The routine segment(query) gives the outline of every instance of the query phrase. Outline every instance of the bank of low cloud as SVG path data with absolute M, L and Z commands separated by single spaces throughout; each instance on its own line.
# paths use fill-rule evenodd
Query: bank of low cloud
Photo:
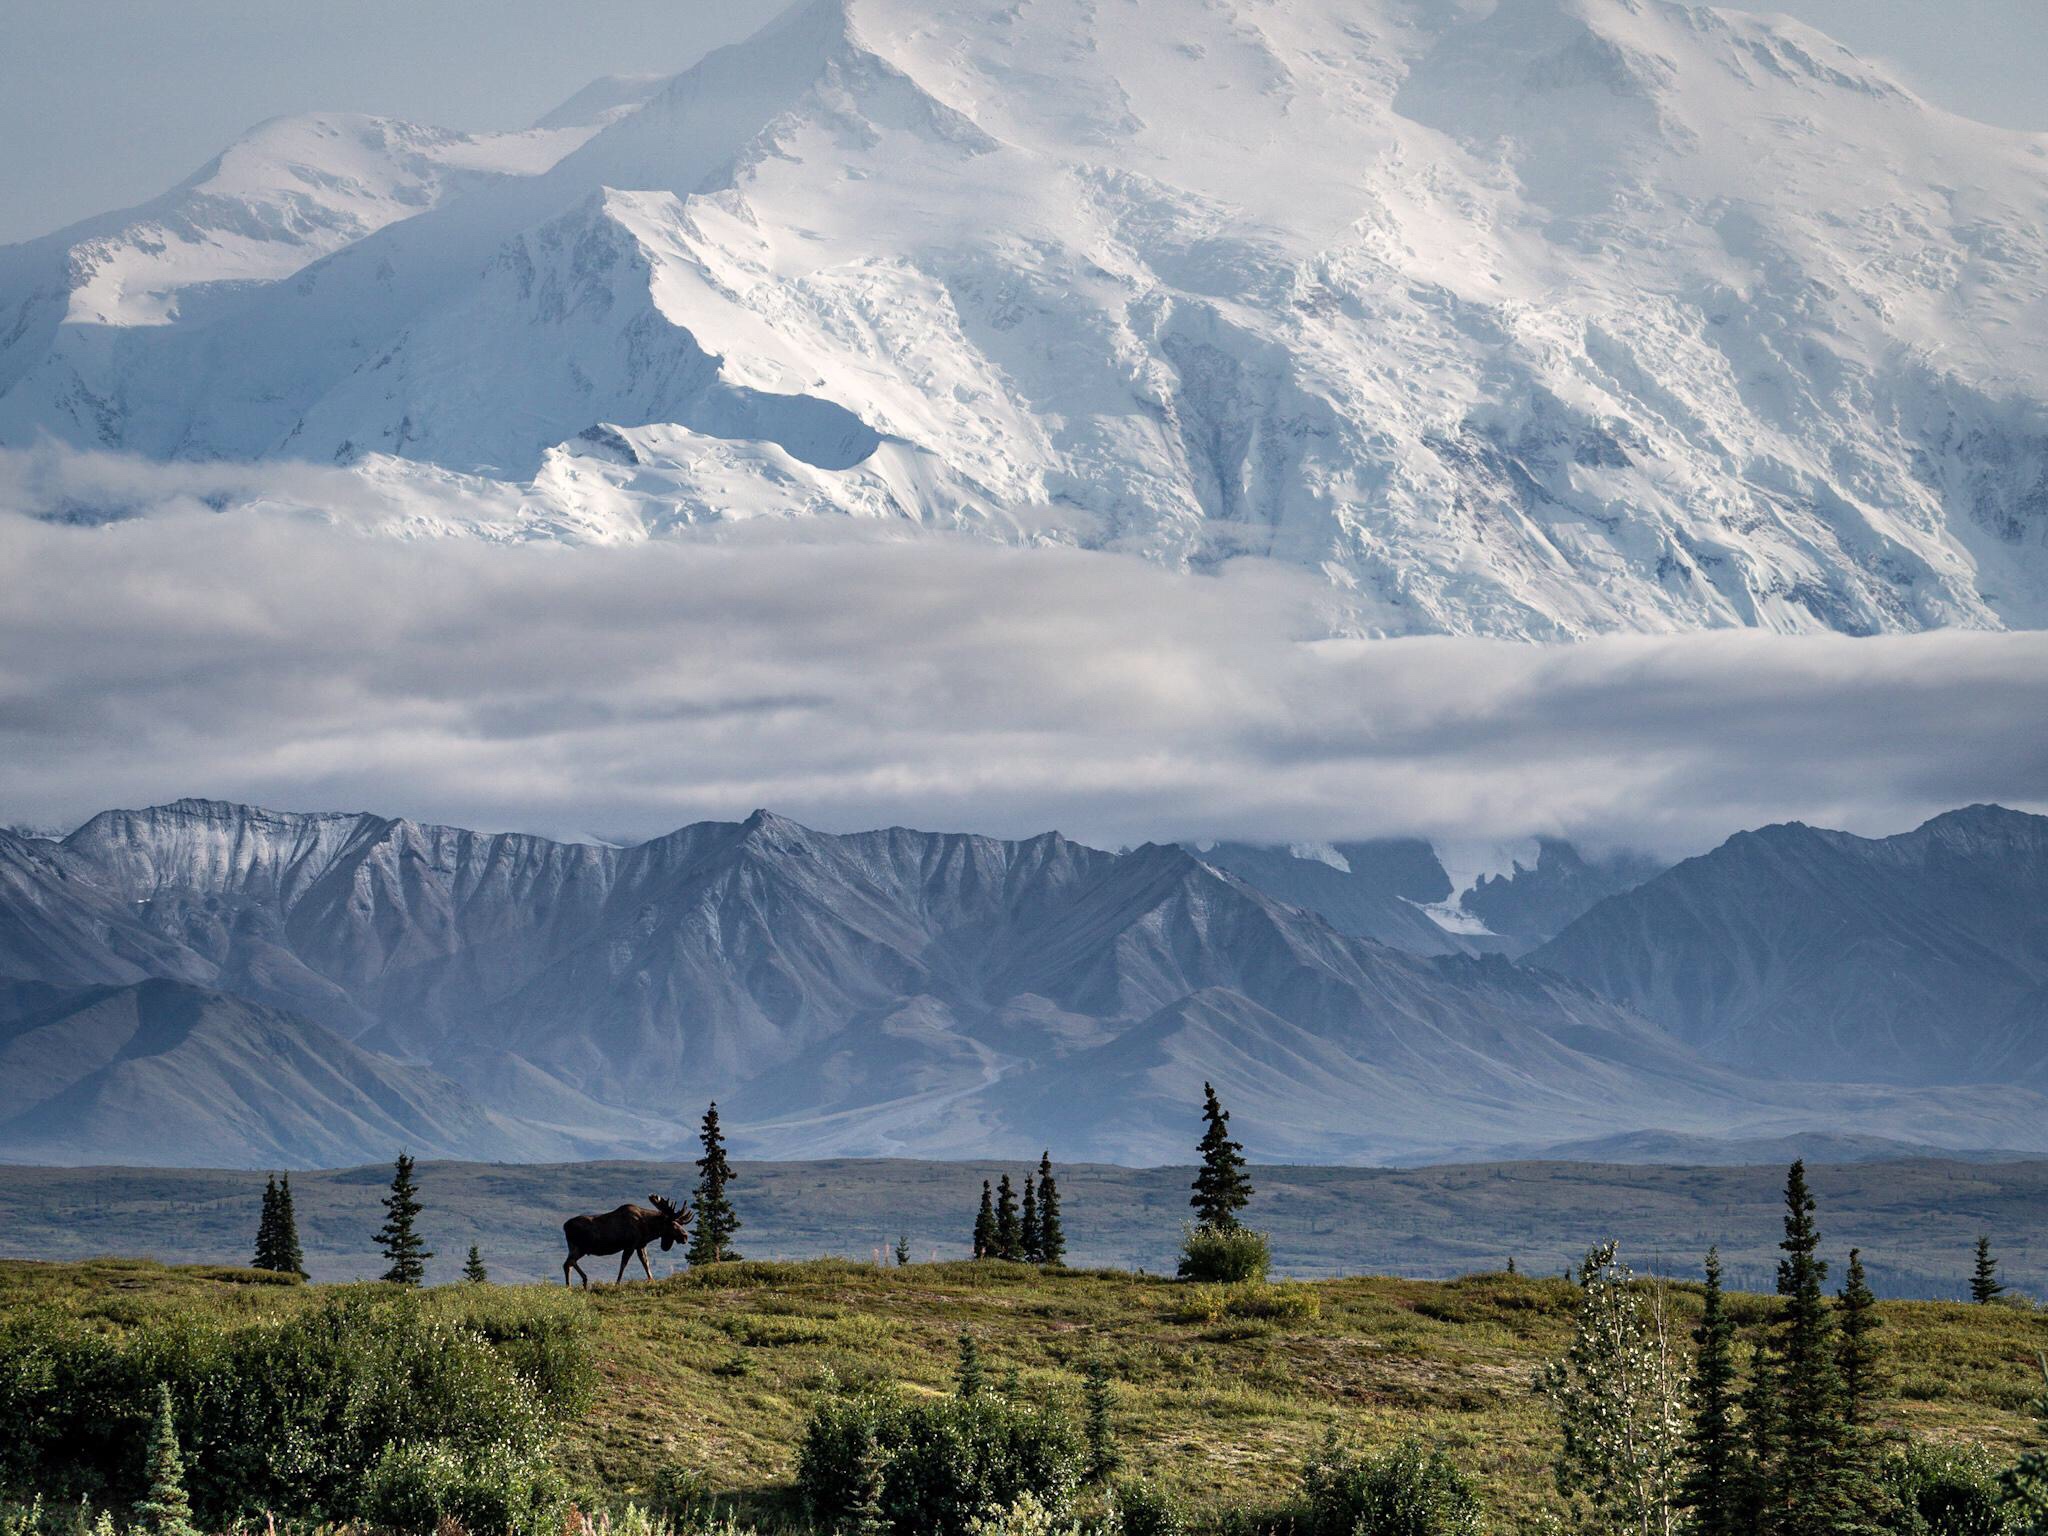
M 213 511 L 202 476 L 174 497 L 109 483 L 148 515 L 94 527 L 0 512 L 0 819 L 57 825 L 101 808 L 200 793 L 297 808 L 366 808 L 473 824 L 629 837 L 765 805 L 829 829 L 895 823 L 1021 834 L 1053 826 L 1101 844 L 1209 836 L 1285 840 L 1415 832 L 1490 837 L 1552 832 L 1687 852 L 1743 826 L 1794 817 L 1878 833 L 1973 800 L 2048 805 L 2048 635 L 1953 633 L 1871 639 L 1729 633 L 1532 646 L 1465 639 L 1327 640 L 1326 588 L 1302 571 L 1249 560 L 1191 578 L 1128 557 L 826 527 L 602 550 L 369 537 L 315 517 Z M 317 498 L 318 471 L 293 490 Z

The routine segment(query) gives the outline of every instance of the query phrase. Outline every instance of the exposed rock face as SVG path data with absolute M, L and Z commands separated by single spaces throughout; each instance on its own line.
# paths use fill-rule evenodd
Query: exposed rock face
M 11 882 L 0 933 L 21 979 L 130 986 L 143 971 L 234 994 L 209 1005 L 235 1021 L 206 1072 L 254 1038 L 244 1097 L 269 1073 L 295 1098 L 307 1052 L 358 1085 L 422 1071 L 458 1079 L 464 1094 L 406 1090 L 415 1144 L 646 1148 L 679 1144 L 697 1105 L 715 1094 L 747 1147 L 787 1154 L 1027 1152 L 1052 1141 L 1083 1155 L 1152 1162 L 1185 1154 L 1187 1109 L 1205 1076 L 1225 1084 L 1260 1155 L 1346 1161 L 1533 1146 L 1651 1124 L 1683 1134 L 1885 1128 L 1944 1146 L 2048 1145 L 2047 1099 L 2017 1089 L 1813 1090 L 1713 1065 L 1639 1016 L 1576 983 L 1493 956 L 1417 955 L 1344 933 L 1177 846 L 1108 854 L 1051 834 L 1020 841 L 895 829 L 835 837 L 760 811 L 743 823 L 703 823 L 628 849 L 571 844 L 356 815 L 290 815 L 200 800 L 143 810 L 102 814 L 63 840 L 0 843 Z M 1412 849 L 1358 847 L 1368 874 L 1430 894 L 1439 888 Z M 122 1092 L 163 1092 L 174 1125 L 186 1103 L 165 1084 L 170 1058 Z M 245 1145 L 312 1145 L 285 1123 Z M 49 1011 L 51 997 L 17 987 L 15 1015 Z M 38 1037 L 45 1051 L 73 1026 L 52 1019 Z
M 1807 1078 L 1905 1083 L 2040 1082 L 2048 1065 L 2048 1037 L 2041 1002 L 2048 979 L 2048 819 L 1980 805 L 1937 817 L 1910 833 L 1873 841 L 1794 823 L 1738 834 L 1716 850 L 1598 905 L 1528 961 L 1574 978 L 1630 1005 L 1718 1061 Z

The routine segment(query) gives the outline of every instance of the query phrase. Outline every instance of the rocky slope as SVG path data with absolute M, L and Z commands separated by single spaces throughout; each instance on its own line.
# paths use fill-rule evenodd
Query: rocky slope
M 1715 850 L 1596 906 L 1528 961 L 1600 989 L 1721 1062 L 1808 1078 L 1909 1083 L 2048 1082 L 2048 1038 L 2041 1001 L 2048 982 L 2048 819 L 1982 805 L 1936 817 L 1913 832 L 1874 841 L 1794 823 L 1739 834 Z
M 0 1160 L 150 1166 L 305 1166 L 383 1160 L 400 1148 L 423 1155 L 525 1160 L 586 1153 L 601 1144 L 595 1129 L 583 1139 L 493 1114 L 444 1077 L 365 1050 L 310 1022 L 242 999 L 164 979 L 127 986 L 72 989 L 0 988 Z
M 2043 623 L 2048 604 L 2048 141 L 1941 114 L 1877 69 L 1797 24 L 1652 0 L 1505 0 L 1497 6 L 1054 0 L 802 0 L 765 32 L 664 83 L 596 88 L 584 125 L 483 147 L 367 120 L 317 120 L 281 155 L 252 140 L 166 204 L 0 257 L 0 445 L 58 439 L 154 456 L 338 460 L 375 481 L 393 531 L 630 542 L 711 520 L 839 514 L 1131 550 L 1190 570 L 1257 553 L 1327 573 L 1335 629 L 1541 637 L 1731 626 L 1862 632 Z
M 1074 1155 L 1151 1162 L 1177 1155 L 1204 1078 L 1225 1087 L 1256 1153 L 1319 1160 L 1404 1159 L 1595 1137 L 1642 1125 L 1693 1135 L 1886 1131 L 1945 1146 L 2048 1146 L 2042 1094 L 2001 1087 L 1814 1089 L 1709 1063 L 1679 1040 L 1582 985 L 1493 956 L 1418 955 L 1351 935 L 1177 846 L 1107 854 L 1050 834 L 1019 842 L 899 829 L 829 836 L 769 814 L 694 826 L 624 849 L 354 815 L 304 815 L 187 801 L 96 817 L 60 842 L 14 839 L 1 933 L 18 981 L 132 983 L 138 972 L 171 976 L 275 1010 L 251 1070 L 260 1078 L 280 1040 L 344 1043 L 383 1072 L 441 1074 L 460 1082 L 503 1137 L 561 1137 L 623 1149 L 678 1144 L 701 1101 L 716 1095 L 745 1148 L 787 1155 L 1027 1151 L 1053 1140 Z M 1399 884 L 1425 876 L 1415 850 L 1359 847 L 1361 879 L 1378 855 Z M 415 1140 L 483 1134 L 424 1120 Z M 286 1097 L 297 1069 L 275 1058 Z

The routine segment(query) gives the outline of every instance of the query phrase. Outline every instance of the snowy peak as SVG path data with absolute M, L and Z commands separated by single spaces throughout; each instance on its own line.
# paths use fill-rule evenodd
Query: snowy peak
M 764 31 L 664 81 L 604 82 L 531 135 L 476 142 L 357 119 L 311 119 L 209 171 L 237 210 L 173 278 L 130 251 L 85 285 L 121 324 L 69 323 L 68 244 L 2 255 L 0 444 L 56 437 L 165 456 L 295 457 L 355 465 L 407 503 L 394 531 L 628 543 L 726 519 L 843 516 L 1127 550 L 1193 572 L 1251 553 L 1327 572 L 1339 630 L 1548 638 L 1728 627 L 1861 633 L 2048 623 L 2048 141 L 1941 114 L 1815 33 L 1788 23 L 1648 0 L 1509 0 L 1492 7 L 1084 0 L 804 0 Z M 482 476 L 474 494 L 445 495 L 448 470 Z

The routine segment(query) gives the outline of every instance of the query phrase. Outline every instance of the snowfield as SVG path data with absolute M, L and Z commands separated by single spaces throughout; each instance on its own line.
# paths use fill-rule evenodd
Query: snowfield
M 1797 24 L 1649 0 L 803 0 L 760 35 L 668 80 L 603 80 L 528 133 L 478 137 L 340 115 L 268 123 L 158 202 L 0 253 L 0 447 L 58 443 L 151 458 L 340 464 L 375 485 L 390 533 L 623 544 L 742 519 L 853 517 L 1138 553 L 1192 572 L 1250 553 L 1322 571 L 1338 632 L 1553 638 L 1743 626 L 1855 633 L 2048 624 L 2048 141 L 1948 116 Z

